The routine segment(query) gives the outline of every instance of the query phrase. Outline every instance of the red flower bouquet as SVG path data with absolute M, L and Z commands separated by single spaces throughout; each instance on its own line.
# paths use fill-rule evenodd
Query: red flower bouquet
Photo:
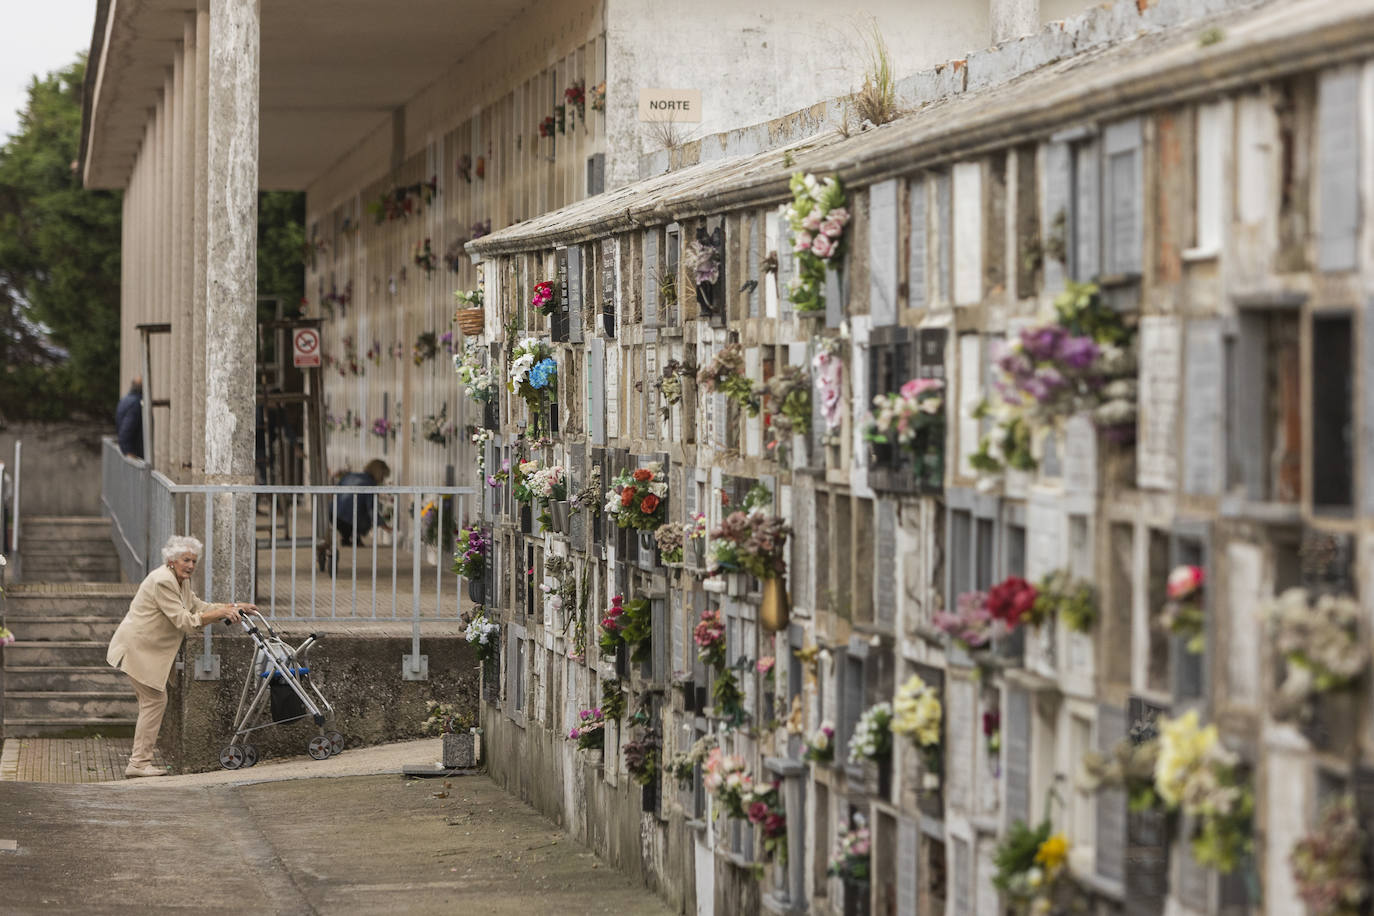
M 660 463 L 653 463 L 647 467 L 619 474 L 612 482 L 612 488 L 606 492 L 605 511 L 612 516 L 620 528 L 633 528 L 646 532 L 656 531 L 666 520 L 667 512 L 666 507 L 667 485 L 665 474 Z
M 1012 576 L 992 588 L 988 593 L 986 606 L 994 618 L 1003 622 L 1008 630 L 1014 630 L 1031 613 L 1038 595 L 1037 589 L 1024 578 Z

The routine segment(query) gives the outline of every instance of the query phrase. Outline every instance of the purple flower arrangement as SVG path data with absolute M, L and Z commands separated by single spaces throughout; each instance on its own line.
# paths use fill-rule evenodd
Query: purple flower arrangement
M 580 710 L 578 724 L 569 731 L 568 739 L 577 741 L 580 749 L 601 749 L 604 744 L 604 733 L 605 719 L 602 709 L 598 707 Z
M 484 574 L 486 561 L 490 548 L 490 540 L 480 525 L 466 525 L 460 530 L 458 538 L 452 571 L 465 578 L 471 580 L 480 578 Z

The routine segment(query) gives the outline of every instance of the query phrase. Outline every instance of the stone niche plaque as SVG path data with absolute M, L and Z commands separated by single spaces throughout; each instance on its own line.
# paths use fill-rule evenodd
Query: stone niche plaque
M 1305 529 L 1299 549 L 1301 585 L 1313 593 L 1336 594 L 1354 592 L 1353 579 L 1354 545 L 1352 535 L 1331 533 L 1310 529 Z

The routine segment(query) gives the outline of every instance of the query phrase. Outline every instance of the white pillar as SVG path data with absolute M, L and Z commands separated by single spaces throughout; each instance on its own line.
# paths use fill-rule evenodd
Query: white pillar
M 989 17 L 991 29 L 991 38 L 994 45 L 1002 42 L 1037 33 L 1040 27 L 1039 16 L 1039 0 L 989 0 Z
M 207 238 L 205 482 L 210 483 L 251 483 L 253 479 L 256 347 L 256 242 L 258 177 L 260 0 L 215 0 L 210 7 Z M 252 561 L 253 514 L 251 500 L 223 500 L 215 503 L 213 596 L 215 600 L 245 599 Z M 236 557 L 233 580 L 230 576 L 231 555 Z
M 195 85 L 195 16 L 188 13 L 183 22 L 183 37 L 177 60 L 176 159 L 174 163 L 175 237 L 175 300 L 172 320 L 176 371 L 176 380 L 170 419 L 177 436 L 175 478 L 184 481 L 188 479 L 192 461 L 192 441 L 199 429 L 193 423 L 191 411 L 192 383 L 193 322 L 192 318 L 194 273 L 192 184 L 194 163 Z
M 193 480 L 202 481 L 205 470 L 205 439 L 201 431 L 205 429 L 206 401 L 205 373 L 206 365 L 205 318 L 207 296 L 208 99 L 209 95 L 209 17 L 208 0 L 201 0 L 195 16 L 194 136 L 193 177 L 192 282 L 191 422 L 194 431 L 191 456 Z

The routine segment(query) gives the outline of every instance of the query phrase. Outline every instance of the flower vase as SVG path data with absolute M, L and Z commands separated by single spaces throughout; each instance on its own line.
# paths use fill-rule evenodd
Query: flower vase
M 656 541 L 652 531 L 641 531 L 639 534 L 639 544 L 641 551 L 650 552 L 654 549 Z
M 485 581 L 480 578 L 468 579 L 468 595 L 471 601 L 475 604 L 484 604 L 485 594 Z
M 439 553 L 437 545 L 425 545 L 424 552 L 424 556 L 425 564 L 429 566 L 437 566 L 439 562 Z
M 476 766 L 475 751 L 475 737 L 470 731 L 463 733 L 446 733 L 442 735 L 442 765 L 446 768 L 471 768 Z
M 870 883 L 845 879 L 843 883 L 844 891 L 843 895 L 844 903 L 843 910 L 844 916 L 869 916 L 870 908 Z
M 629 663 L 630 651 L 627 645 L 622 644 L 617 647 L 615 655 L 615 670 L 617 678 L 622 679 L 628 678 L 629 674 Z
M 531 534 L 533 526 L 533 513 L 530 505 L 526 503 L 522 503 L 519 510 L 519 517 L 520 529 L 523 534 Z
M 892 775 L 893 764 L 891 754 L 877 759 L 877 794 L 883 802 L 889 801 L 891 797 Z
M 692 562 L 689 564 L 691 568 L 700 570 L 706 568 L 705 555 L 705 543 L 703 539 L 697 538 L 690 539 Z
M 762 598 L 759 613 L 759 622 L 766 631 L 777 633 L 787 628 L 790 617 L 790 600 L 784 583 L 781 577 L 773 577 L 764 581 Z
M 568 500 L 552 500 L 549 504 L 549 510 L 552 523 L 552 529 L 555 533 L 567 535 L 570 531 L 570 508 Z

